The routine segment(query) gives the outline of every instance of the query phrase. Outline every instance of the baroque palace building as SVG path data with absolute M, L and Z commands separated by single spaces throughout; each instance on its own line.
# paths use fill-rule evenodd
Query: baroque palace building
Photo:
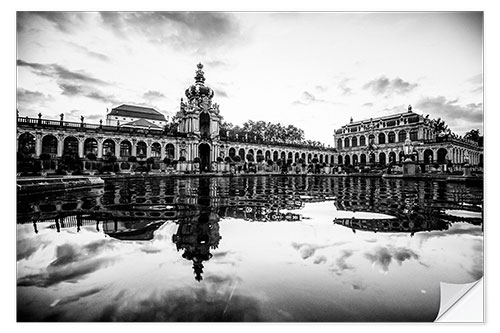
M 350 123 L 335 131 L 336 148 L 312 146 L 271 142 L 252 133 L 240 135 L 219 128 L 222 120 L 218 103 L 213 103 L 214 91 L 205 84 L 203 65 L 198 63 L 195 78 L 195 83 L 185 90 L 186 100 L 182 99 L 175 117 L 179 122 L 175 130 L 168 128 L 166 118 L 158 111 L 151 108 L 123 104 L 113 109 L 106 116 L 106 124 L 86 124 L 82 115 L 81 122 L 69 122 L 64 120 L 64 114 L 57 120 L 44 119 L 40 113 L 37 118 L 17 117 L 17 152 L 36 159 L 49 156 L 53 162 L 50 167 L 57 166 L 57 161 L 68 154 L 85 160 L 91 152 L 100 162 L 111 156 L 115 156 L 121 172 L 130 156 L 135 156 L 140 161 L 151 157 L 158 163 L 166 159 L 187 161 L 187 170 L 192 170 L 192 161 L 199 160 L 201 171 L 216 170 L 216 163 L 228 157 L 240 156 L 242 162 L 253 162 L 251 156 L 258 160 L 259 154 L 263 161 L 276 160 L 299 162 L 300 158 L 306 163 L 316 160 L 327 165 L 357 165 L 378 163 L 383 165 L 390 161 L 401 160 L 403 143 L 408 136 L 414 144 L 416 152 L 415 158 L 426 163 L 463 163 L 467 152 L 471 164 L 481 164 L 483 148 L 472 142 L 454 137 L 440 137 L 433 131 L 430 120 L 412 112 L 411 107 L 407 112 L 385 117 Z
M 462 138 L 452 134 L 439 133 L 435 130 L 434 121 L 414 112 L 410 104 L 406 112 L 394 114 L 377 118 L 372 118 L 356 122 L 351 119 L 350 123 L 336 130 L 334 135 L 337 153 L 337 164 L 361 164 L 376 163 L 382 165 L 393 163 L 401 163 L 404 157 L 403 146 L 406 140 L 410 139 L 413 150 L 412 159 L 418 164 L 460 165 L 466 163 L 467 158 L 471 165 L 483 165 L 483 148 L 476 142 Z
M 83 115 L 80 122 L 69 122 L 64 120 L 64 114 L 60 114 L 60 120 L 43 119 L 40 113 L 37 118 L 17 117 L 17 152 L 39 159 L 42 154 L 47 154 L 56 161 L 69 154 L 84 159 L 91 153 L 101 160 L 113 154 L 119 162 L 126 162 L 130 156 L 136 156 L 139 160 L 151 157 L 161 162 L 166 156 L 172 160 L 185 160 L 188 164 L 188 171 L 192 167 L 189 163 L 196 159 L 200 159 L 200 169 L 206 171 L 215 169 L 214 163 L 228 156 L 234 157 L 238 155 L 244 163 L 250 154 L 256 157 L 260 155 L 266 160 L 291 160 L 296 163 L 302 157 L 306 162 L 317 158 L 320 163 L 333 163 L 335 149 L 328 148 L 270 142 L 251 133 L 239 136 L 219 128 L 222 119 L 218 104 L 212 102 L 214 91 L 205 84 L 203 66 L 200 62 L 197 66 L 195 81 L 185 92 L 187 99 L 181 99 L 179 110 L 176 114 L 178 121 L 177 129 L 173 131 L 165 127 L 165 117 L 153 109 L 138 106 L 122 105 L 113 109 L 106 117 L 106 123 L 93 124 L 85 123 Z

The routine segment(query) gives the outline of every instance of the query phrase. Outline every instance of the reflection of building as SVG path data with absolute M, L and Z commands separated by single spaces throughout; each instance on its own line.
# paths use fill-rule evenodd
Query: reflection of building
M 420 163 L 429 164 L 433 163 L 444 164 L 450 162 L 454 164 L 465 163 L 465 157 L 467 153 L 472 165 L 482 164 L 483 154 L 483 148 L 473 141 L 458 138 L 436 132 L 433 121 L 428 118 L 414 112 L 410 105 L 407 112 L 376 118 L 372 118 L 360 121 L 352 121 L 336 130 L 334 135 L 338 154 L 336 163 L 343 164 L 361 165 L 372 163 L 378 163 L 384 165 L 392 162 L 401 163 L 403 159 L 403 144 L 408 137 L 413 142 L 415 150 L 414 159 Z
M 442 230 L 447 230 L 449 227 L 449 223 L 437 218 L 430 216 L 425 216 L 421 219 L 417 214 L 406 219 L 393 218 L 377 219 L 343 218 L 338 218 L 334 219 L 334 223 L 356 230 L 370 231 L 375 232 L 383 232 L 394 233 L 401 232 L 414 234 L 414 233 L 423 231 Z
M 210 251 L 217 248 L 222 237 L 219 234 L 219 226 L 218 222 L 220 219 L 218 215 L 208 210 L 203 210 L 196 216 L 188 218 L 179 219 L 178 224 L 178 229 L 175 235 L 173 235 L 172 240 L 176 245 L 178 250 L 184 250 L 182 257 L 193 262 L 193 267 L 195 275 L 195 280 L 202 281 L 203 266 L 203 262 L 209 260 L 212 256 Z

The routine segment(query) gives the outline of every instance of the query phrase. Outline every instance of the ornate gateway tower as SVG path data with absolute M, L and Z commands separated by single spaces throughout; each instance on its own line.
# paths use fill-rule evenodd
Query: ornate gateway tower
M 211 168 L 211 163 L 216 161 L 216 159 L 219 155 L 219 147 L 218 143 L 219 135 L 219 126 L 221 119 L 219 112 L 219 105 L 211 102 L 215 92 L 209 87 L 204 84 L 205 80 L 203 69 L 203 65 L 198 63 L 195 79 L 195 83 L 186 89 L 185 94 L 187 98 L 187 103 L 181 98 L 180 111 L 175 115 L 179 122 L 178 132 L 186 133 L 190 147 L 186 147 L 188 143 L 184 143 L 185 148 L 181 146 L 180 155 L 189 160 L 199 157 L 200 161 L 200 171 L 209 171 Z

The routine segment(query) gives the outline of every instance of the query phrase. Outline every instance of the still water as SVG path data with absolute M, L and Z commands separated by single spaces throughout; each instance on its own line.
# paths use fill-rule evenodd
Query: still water
M 391 180 L 368 178 L 264 177 L 160 178 L 106 181 L 104 189 L 31 197 L 18 197 L 17 232 L 17 321 L 433 321 L 438 314 L 440 301 L 439 282 L 470 283 L 483 276 L 483 188 L 450 183 Z

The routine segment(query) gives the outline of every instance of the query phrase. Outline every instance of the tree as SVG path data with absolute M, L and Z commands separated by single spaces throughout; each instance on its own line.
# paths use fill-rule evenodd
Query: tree
M 470 140 L 474 141 L 475 142 L 479 142 L 479 141 L 481 137 L 479 133 L 479 129 L 472 129 L 464 135 L 464 138 Z
M 448 126 L 446 125 L 445 121 L 440 118 L 436 119 L 433 119 L 431 123 L 434 130 L 437 134 L 445 133 L 449 132 Z

